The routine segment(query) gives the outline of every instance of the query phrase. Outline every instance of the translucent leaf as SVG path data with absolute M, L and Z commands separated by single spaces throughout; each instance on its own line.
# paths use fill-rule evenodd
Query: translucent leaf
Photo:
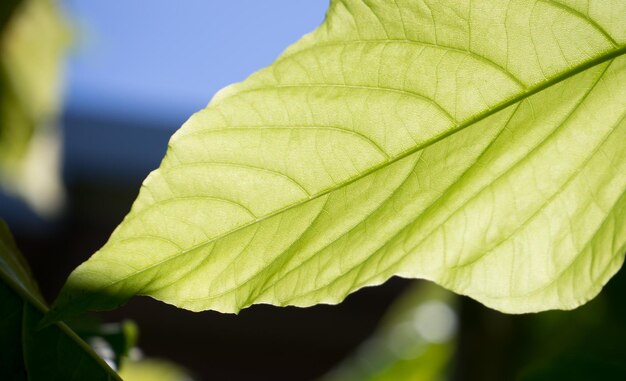
M 206 108 L 192 116 L 172 138 L 161 167 L 148 176 L 132 209 L 104 247 L 72 273 L 48 320 L 84 309 L 110 309 L 124 303 L 133 295 L 147 295 L 186 309 L 236 312 L 255 303 L 308 306 L 318 303 L 338 303 L 358 288 L 379 284 L 394 276 L 428 279 L 499 310 L 513 313 L 574 308 L 595 296 L 623 262 L 626 240 L 626 2 L 488 1 L 345 1 L 332 1 L 324 24 L 289 48 L 273 65 L 218 93 Z

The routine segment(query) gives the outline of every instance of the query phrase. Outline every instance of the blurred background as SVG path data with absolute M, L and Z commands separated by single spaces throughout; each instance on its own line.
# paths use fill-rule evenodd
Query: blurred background
M 268 65 L 289 45 L 322 22 L 328 1 L 244 1 L 212 2 L 193 0 L 176 3 L 164 0 L 102 1 L 2 0 L 0 20 L 0 217 L 8 222 L 49 303 L 54 299 L 70 271 L 101 247 L 129 209 L 145 176 L 159 165 L 170 135 L 194 112 L 204 107 L 216 91 Z M 571 313 L 557 311 L 533 315 L 512 316 L 500 314 L 463 297 L 457 297 L 429 283 L 394 278 L 382 286 L 358 291 L 339 306 L 318 306 L 306 309 L 255 306 L 235 316 L 210 312 L 195 313 L 180 310 L 148 298 L 137 298 L 117 311 L 97 315 L 106 323 L 132 319 L 139 329 L 138 346 L 145 357 L 169 361 L 144 363 L 145 367 L 126 370 L 126 380 L 400 380 L 626 380 L 626 311 L 622 300 L 626 286 L 626 276 L 621 271 L 597 300 Z

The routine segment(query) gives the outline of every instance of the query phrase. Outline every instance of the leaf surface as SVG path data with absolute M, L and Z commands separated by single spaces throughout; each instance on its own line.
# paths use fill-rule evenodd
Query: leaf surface
M 394 276 L 429 279 L 499 310 L 513 313 L 573 308 L 594 297 L 622 264 L 626 242 L 626 1 L 559 2 L 555 1 L 345 1 L 332 1 L 324 24 L 289 48 L 274 64 L 219 92 L 205 109 L 193 115 L 173 137 L 161 166 L 147 177 L 131 210 L 104 247 L 72 273 L 49 319 L 87 309 L 110 309 L 124 303 L 133 295 L 147 295 L 186 309 L 234 312 L 256 303 L 305 306 L 321 303 L 338 303 L 358 288 L 379 284 Z
M 63 323 L 57 323 L 40 330 L 37 327 L 47 310 L 26 262 L 18 251 L 5 223 L 0 219 L 0 343 L 0 380 L 58 381 L 81 380 L 121 380 L 113 370 L 91 350 L 91 348 Z

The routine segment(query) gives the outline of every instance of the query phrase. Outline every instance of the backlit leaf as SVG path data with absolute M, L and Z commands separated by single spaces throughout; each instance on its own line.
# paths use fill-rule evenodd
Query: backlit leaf
M 626 1 L 431 1 L 421 0 L 375 1 L 332 1 L 324 24 L 292 46 L 269 67 L 219 92 L 205 109 L 192 116 L 172 138 L 161 167 L 148 176 L 130 212 L 106 245 L 72 273 L 49 320 L 85 309 L 113 309 L 135 295 L 147 295 L 186 309 L 234 312 L 256 303 L 305 306 L 321 303 L 337 303 L 361 287 L 379 284 L 394 276 L 429 279 L 496 309 L 512 313 L 573 308 L 594 297 L 623 263 L 626 238 Z

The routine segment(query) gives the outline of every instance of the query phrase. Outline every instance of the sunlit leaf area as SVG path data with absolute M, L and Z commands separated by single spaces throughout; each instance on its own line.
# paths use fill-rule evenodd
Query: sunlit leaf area
M 464 0 L 166 1 L 3 0 L 0 5 L 0 381 L 124 380 L 129 381 L 279 380 L 357 381 L 626 380 L 626 275 L 621 269 L 626 251 L 626 0 Z

